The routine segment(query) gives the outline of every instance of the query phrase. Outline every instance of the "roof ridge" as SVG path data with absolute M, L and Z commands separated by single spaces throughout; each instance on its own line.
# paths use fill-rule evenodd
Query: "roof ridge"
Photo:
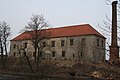
M 77 25 L 69 25 L 71 26 L 67 25 L 69 26 L 58 27 L 52 28 L 48 28 L 48 30 L 51 29 L 55 29 L 64 28 L 75 27 L 82 26 L 91 25 L 89 24 L 79 24 L 81 25 L 77 24 L 79 25 L 75 24 Z

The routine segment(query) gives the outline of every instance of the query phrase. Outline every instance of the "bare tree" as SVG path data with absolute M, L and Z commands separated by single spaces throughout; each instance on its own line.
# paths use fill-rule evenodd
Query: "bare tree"
M 24 29 L 25 31 L 29 31 L 30 37 L 30 41 L 31 41 L 34 48 L 34 52 L 35 50 L 34 55 L 34 60 L 37 61 L 37 69 L 38 69 L 39 55 L 42 51 L 43 47 L 44 47 L 42 41 L 44 39 L 48 36 L 48 31 L 47 33 L 45 29 L 48 27 L 49 27 L 49 25 L 47 21 L 46 23 L 44 16 L 42 15 L 36 15 L 32 14 L 34 15 L 30 18 L 30 22 L 29 20 L 27 27 L 26 25 Z
M 8 24 L 6 24 L 8 23 L 4 21 L 0 23 L 0 42 L 1 56 L 1 60 L 2 66 L 6 67 L 5 66 L 5 63 L 8 55 L 7 48 L 7 44 L 8 38 L 10 34 L 10 28 Z M 4 53 L 5 51 L 6 58 L 4 57 Z
M 8 56 L 7 47 L 8 38 L 10 35 L 10 28 L 8 24 L 6 24 L 8 23 L 4 21 L 0 23 L 0 26 L 1 38 L 3 45 L 3 47 L 5 52 L 6 58 Z

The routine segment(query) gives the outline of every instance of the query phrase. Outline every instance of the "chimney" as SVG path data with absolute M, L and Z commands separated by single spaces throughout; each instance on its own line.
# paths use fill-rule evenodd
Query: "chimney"
M 112 4 L 112 29 L 111 40 L 110 53 L 110 62 L 113 63 L 114 61 L 114 63 L 118 62 L 119 58 L 119 47 L 117 41 L 117 4 L 118 2 L 117 1 L 113 1 Z

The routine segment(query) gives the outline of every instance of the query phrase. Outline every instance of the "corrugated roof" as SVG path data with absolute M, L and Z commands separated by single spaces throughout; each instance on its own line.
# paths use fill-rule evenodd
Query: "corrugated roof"
M 85 24 L 81 25 L 77 25 L 67 26 L 63 27 L 55 28 L 46 29 L 45 31 L 50 33 L 51 34 L 47 37 L 51 38 L 64 37 L 74 36 L 87 35 L 95 35 L 105 38 L 105 37 L 92 27 L 92 26 L 88 24 Z M 31 36 L 29 33 L 31 32 L 27 31 L 23 33 L 12 39 L 13 41 L 16 40 L 25 40 L 30 39 L 30 35 Z M 44 31 L 43 29 L 42 31 Z

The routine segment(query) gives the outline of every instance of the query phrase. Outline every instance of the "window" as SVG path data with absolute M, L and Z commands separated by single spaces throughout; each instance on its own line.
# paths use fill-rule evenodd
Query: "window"
M 62 57 L 65 57 L 65 51 L 62 51 Z
M 61 40 L 61 47 L 63 47 L 65 42 L 64 40 Z
M 14 58 L 16 55 L 15 51 L 13 54 Z
M 24 48 L 27 48 L 27 43 L 24 43 Z
M 52 47 L 55 47 L 55 41 L 52 41 Z
M 43 47 L 46 47 L 46 42 L 43 42 Z
M 33 53 L 33 57 L 36 57 L 36 53 L 34 51 Z
M 13 46 L 14 50 L 16 48 L 16 44 L 14 44 Z
M 55 57 L 55 51 L 52 52 L 52 57 Z
M 26 52 L 24 52 L 24 58 L 26 56 Z
M 81 41 L 81 48 L 80 57 L 82 58 L 84 54 L 84 50 L 86 43 L 86 38 L 82 38 Z
M 101 42 L 101 46 L 102 48 L 104 44 L 103 43 L 103 39 Z
M 75 57 L 74 53 L 73 55 L 72 53 L 73 59 Z
M 70 46 L 74 45 L 73 44 L 73 41 L 75 40 L 71 39 L 70 40 Z
M 97 46 L 99 46 L 99 39 L 97 39 Z
M 82 46 L 85 46 L 85 38 L 82 38 L 81 42 Z

